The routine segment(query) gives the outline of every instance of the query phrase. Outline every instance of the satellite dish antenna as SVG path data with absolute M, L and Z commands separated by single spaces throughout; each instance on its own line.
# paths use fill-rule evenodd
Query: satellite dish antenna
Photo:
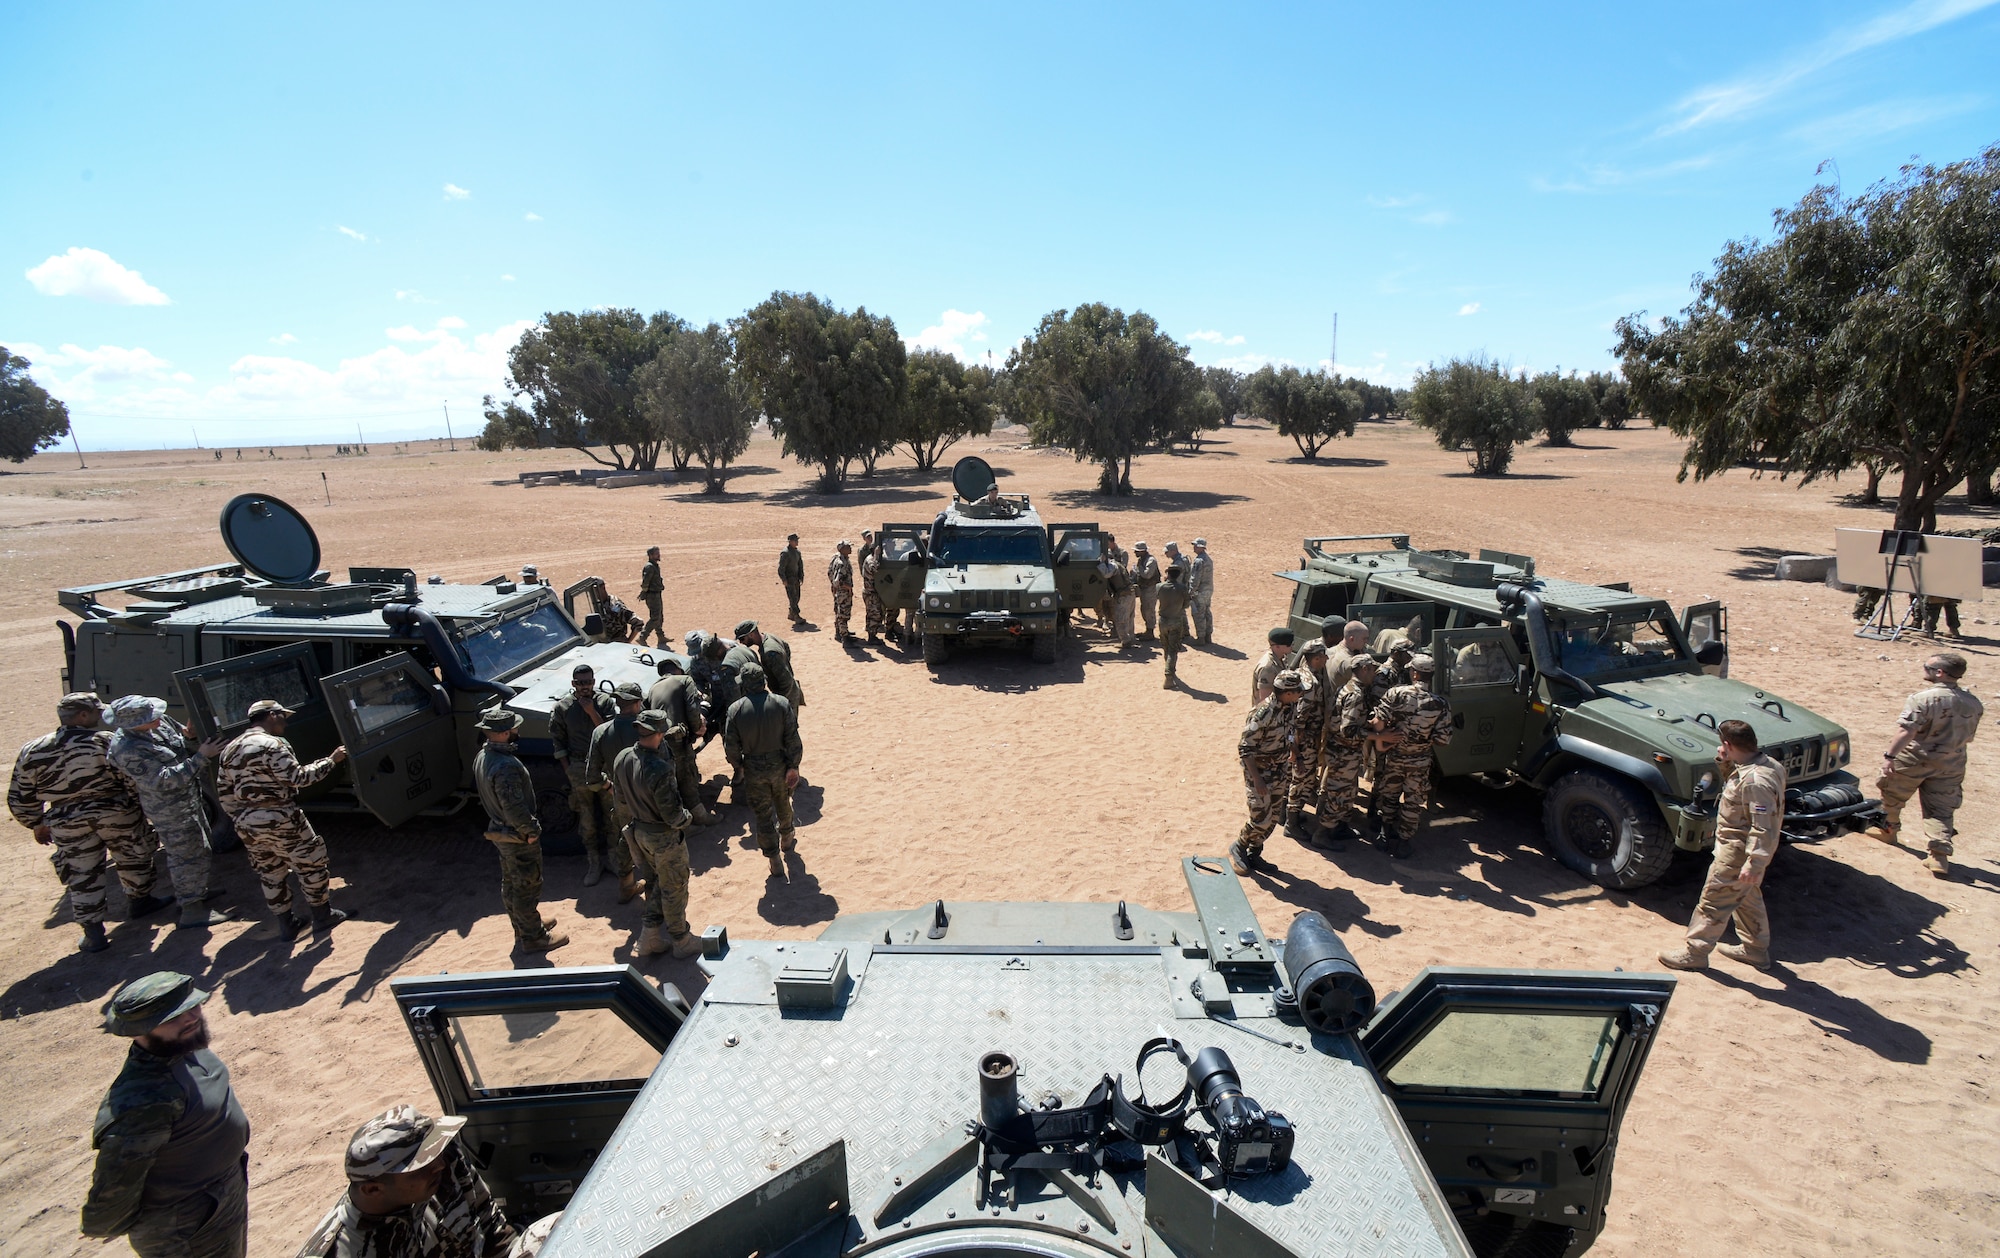
M 952 472 L 952 484 L 959 498 L 969 501 L 984 497 L 989 488 L 998 484 L 990 464 L 978 456 L 965 456 L 955 462 Z
M 321 551 L 315 532 L 302 514 L 285 502 L 269 495 L 245 494 L 231 499 L 222 509 L 219 526 L 225 545 L 236 560 L 257 576 L 280 586 L 307 585 L 319 571 Z

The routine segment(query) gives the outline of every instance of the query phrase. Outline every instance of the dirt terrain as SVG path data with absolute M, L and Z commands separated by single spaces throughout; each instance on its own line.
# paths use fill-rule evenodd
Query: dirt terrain
M 894 468 L 828 498 L 761 436 L 720 498 L 691 485 L 619 490 L 494 486 L 519 470 L 580 465 L 579 455 L 374 448 L 366 457 L 155 452 L 41 456 L 0 483 L 0 743 L 10 748 L 52 727 L 60 655 L 55 588 L 218 561 L 217 510 L 238 491 L 274 492 L 311 514 L 330 565 L 392 564 L 473 582 L 535 562 L 558 586 L 594 572 L 631 600 L 647 543 L 666 552 L 670 629 L 727 628 L 750 615 L 786 631 L 773 561 L 787 531 L 803 535 L 812 625 L 788 632 L 805 691 L 800 876 L 768 884 L 742 807 L 692 839 L 694 925 L 725 923 L 734 937 L 810 937 L 835 915 L 947 899 L 1125 899 L 1166 909 L 1188 908 L 1177 858 L 1223 849 L 1243 817 L 1234 743 L 1245 713 L 1250 661 L 1285 608 L 1302 535 L 1403 529 L 1421 544 L 1533 553 L 1544 573 L 1634 584 L 1679 603 L 1717 596 L 1731 604 L 1733 671 L 1850 727 L 1861 767 L 1878 757 L 1928 644 L 1860 641 L 1838 591 L 1768 579 L 1775 555 L 1830 552 L 1834 527 L 1886 524 L 1842 492 L 1735 474 L 1705 485 L 1675 484 L 1678 443 L 1652 430 L 1582 434 L 1576 449 L 1523 448 L 1513 476 L 1488 482 L 1402 425 L 1367 425 L 1314 465 L 1263 429 L 1227 429 L 1198 456 L 1153 454 L 1134 465 L 1135 498 L 1096 499 L 1093 468 L 998 435 L 966 442 L 1055 520 L 1098 520 L 1130 544 L 1206 537 L 1217 560 L 1217 648 L 1183 657 L 1184 690 L 1162 691 L 1157 654 L 1118 651 L 1087 627 L 1049 667 L 999 653 L 965 657 L 934 673 L 896 650 L 843 650 L 833 642 L 823 566 L 834 541 L 880 521 L 929 520 L 945 479 Z M 1603 1255 L 1978 1253 L 2000 1250 L 2000 1071 L 1995 1071 L 2000 872 L 1992 728 L 1974 750 L 1956 875 L 1934 881 L 1914 854 L 1854 836 L 1782 852 L 1767 883 L 1780 965 L 1764 975 L 1727 963 L 1683 980 L 1625 1126 Z M 114 927 L 110 952 L 85 957 L 44 853 L 16 826 L 0 851 L 0 1055 L 16 1063 L 0 1132 L 0 1253 L 103 1253 L 74 1231 L 90 1168 L 90 1121 L 126 1045 L 100 1032 L 98 1006 L 120 982 L 159 966 L 191 971 L 219 989 L 210 1022 L 251 1119 L 251 1252 L 288 1254 L 343 1187 L 341 1150 L 357 1122 L 395 1100 L 435 1104 L 385 983 L 394 974 L 507 968 L 510 942 L 492 850 L 465 820 L 402 829 L 326 823 L 338 903 L 356 916 L 323 944 L 279 942 L 240 852 L 218 858 L 227 902 L 248 918 L 201 937 L 168 930 L 169 916 Z M 1301 908 L 1327 912 L 1382 993 L 1433 963 L 1644 970 L 1681 935 L 1704 863 L 1684 860 L 1664 882 L 1629 895 L 1587 885 L 1541 851 L 1537 797 L 1468 786 L 1446 791 L 1411 863 L 1360 846 L 1332 859 L 1276 837 L 1273 872 L 1248 880 L 1253 905 L 1274 934 Z M 546 903 L 574 937 L 553 964 L 629 961 L 640 918 L 608 882 L 584 891 L 581 857 L 550 859 Z M 1966 607 L 1970 684 L 1992 705 L 2000 677 L 1992 603 Z M 642 969 L 697 991 L 695 966 L 649 957 Z M 1979 523 L 1953 499 L 1945 528 Z

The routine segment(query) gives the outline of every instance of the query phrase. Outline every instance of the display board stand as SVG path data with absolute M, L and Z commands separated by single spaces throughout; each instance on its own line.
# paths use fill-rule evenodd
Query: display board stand
M 1904 633 L 1921 630 L 1927 601 L 1924 591 L 1922 566 L 1925 538 L 1919 533 L 1888 530 L 1881 535 L 1880 552 L 1886 563 L 1885 586 L 1869 620 L 1856 631 L 1856 636 L 1881 641 L 1897 641 Z M 1908 601 L 1903 615 L 1899 621 L 1894 615 L 1894 599 L 1900 587 L 1906 589 Z M 1907 574 L 1906 584 L 1897 580 L 1898 572 Z

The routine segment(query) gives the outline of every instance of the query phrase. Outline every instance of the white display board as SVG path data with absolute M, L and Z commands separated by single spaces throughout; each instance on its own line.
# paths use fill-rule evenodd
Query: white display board
M 1982 542 L 1978 539 L 1925 534 L 1925 552 L 1917 557 L 1926 596 L 1973 602 L 1983 599 L 1982 564 Z M 1836 529 L 1837 579 L 1847 585 L 1877 589 L 1889 588 L 1886 575 L 1890 557 L 1880 553 L 1884 531 L 1877 529 L 1844 529 Z M 1915 593 L 1907 570 L 1898 569 L 1893 592 L 1906 594 Z

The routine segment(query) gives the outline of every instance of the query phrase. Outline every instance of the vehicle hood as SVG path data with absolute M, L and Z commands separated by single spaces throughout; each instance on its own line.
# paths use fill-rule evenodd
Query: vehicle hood
M 656 663 L 663 657 L 677 660 L 685 672 L 689 658 L 679 652 L 641 648 L 630 643 L 598 643 L 576 646 L 506 680 L 518 693 L 505 705 L 523 716 L 522 739 L 546 738 L 548 717 L 556 703 L 570 692 L 570 677 L 577 664 L 590 664 L 601 692 L 607 691 L 623 682 L 636 682 L 644 691 L 660 678 Z
M 1712 754 L 1719 743 L 1713 727 L 1726 719 L 1748 722 L 1763 745 L 1770 747 L 1813 738 L 1844 737 L 1844 728 L 1784 697 L 1739 681 L 1700 674 L 1679 674 L 1599 683 L 1600 696 L 1577 706 L 1594 718 L 1624 728 L 1647 741 L 1664 741 L 1685 755 Z
M 1009 564 L 976 565 L 931 569 L 927 576 L 925 589 L 929 594 L 978 590 L 1019 591 L 1023 593 L 1052 593 L 1054 589 L 1053 573 L 1048 568 Z

